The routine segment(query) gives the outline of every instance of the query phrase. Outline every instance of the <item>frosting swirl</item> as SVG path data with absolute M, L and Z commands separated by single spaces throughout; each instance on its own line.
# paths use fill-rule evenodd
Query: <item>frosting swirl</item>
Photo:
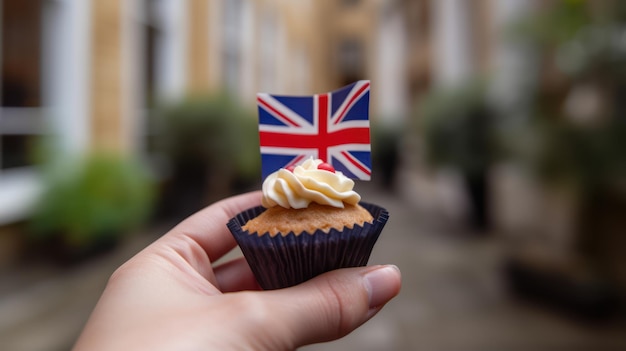
M 354 181 L 344 176 L 342 172 L 318 169 L 318 165 L 323 164 L 322 160 L 310 158 L 300 165 L 296 166 L 294 170 L 280 169 L 267 177 L 262 186 L 263 194 L 262 205 L 267 208 L 278 205 L 285 208 L 299 209 L 307 207 L 312 202 L 344 209 L 344 203 L 355 205 L 362 199 L 359 194 L 353 191 Z

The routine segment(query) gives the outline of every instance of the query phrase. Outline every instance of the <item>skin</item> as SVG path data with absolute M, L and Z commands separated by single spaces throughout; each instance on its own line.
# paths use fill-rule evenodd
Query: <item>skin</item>
M 75 345 L 74 350 L 291 350 L 303 345 L 333 340 L 343 337 L 371 318 L 391 299 L 399 293 L 401 282 L 400 271 L 394 266 L 373 266 L 335 270 L 294 287 L 270 291 L 261 291 L 244 259 L 238 258 L 215 267 L 211 264 L 237 245 L 224 224 L 235 214 L 261 203 L 261 192 L 253 192 L 220 201 L 191 216 L 118 268 L 110 278 L 100 299 Z

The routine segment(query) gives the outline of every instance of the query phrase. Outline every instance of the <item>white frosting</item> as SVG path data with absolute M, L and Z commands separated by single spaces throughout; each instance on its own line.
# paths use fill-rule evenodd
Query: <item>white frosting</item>
M 353 191 L 354 181 L 343 175 L 343 173 L 338 171 L 333 172 L 316 168 L 324 161 L 311 158 L 296 167 L 292 172 L 286 169 L 280 169 L 267 177 L 262 186 L 263 194 L 262 205 L 267 208 L 278 205 L 282 207 L 298 209 L 305 208 L 312 202 L 322 205 L 327 205 L 339 208 L 344 208 L 344 203 L 355 205 L 361 200 L 360 195 Z

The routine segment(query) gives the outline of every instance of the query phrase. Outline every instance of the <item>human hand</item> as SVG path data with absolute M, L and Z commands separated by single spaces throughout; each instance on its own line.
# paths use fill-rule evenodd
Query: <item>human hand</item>
M 191 216 L 128 261 L 114 272 L 75 346 L 75 350 L 234 350 L 291 350 L 303 345 L 337 339 L 348 334 L 373 316 L 392 298 L 398 294 L 401 283 L 399 270 L 394 266 L 375 266 L 341 269 L 326 273 L 294 287 L 269 291 L 261 291 L 245 259 L 238 258 L 215 267 L 211 264 L 237 245 L 226 227 L 227 221 L 241 211 L 260 204 L 261 192 L 253 192 L 220 201 Z

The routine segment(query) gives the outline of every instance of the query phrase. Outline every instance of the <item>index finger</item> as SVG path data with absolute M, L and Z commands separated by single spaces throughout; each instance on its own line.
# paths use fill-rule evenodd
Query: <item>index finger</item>
M 190 239 L 201 247 L 207 254 L 211 262 L 215 261 L 231 250 L 236 246 L 236 242 L 227 227 L 227 223 L 232 217 L 245 210 L 260 205 L 262 195 L 261 191 L 254 191 L 222 200 L 215 203 L 192 215 L 179 224 L 166 234 L 164 239 L 178 241 L 183 240 L 187 242 Z

